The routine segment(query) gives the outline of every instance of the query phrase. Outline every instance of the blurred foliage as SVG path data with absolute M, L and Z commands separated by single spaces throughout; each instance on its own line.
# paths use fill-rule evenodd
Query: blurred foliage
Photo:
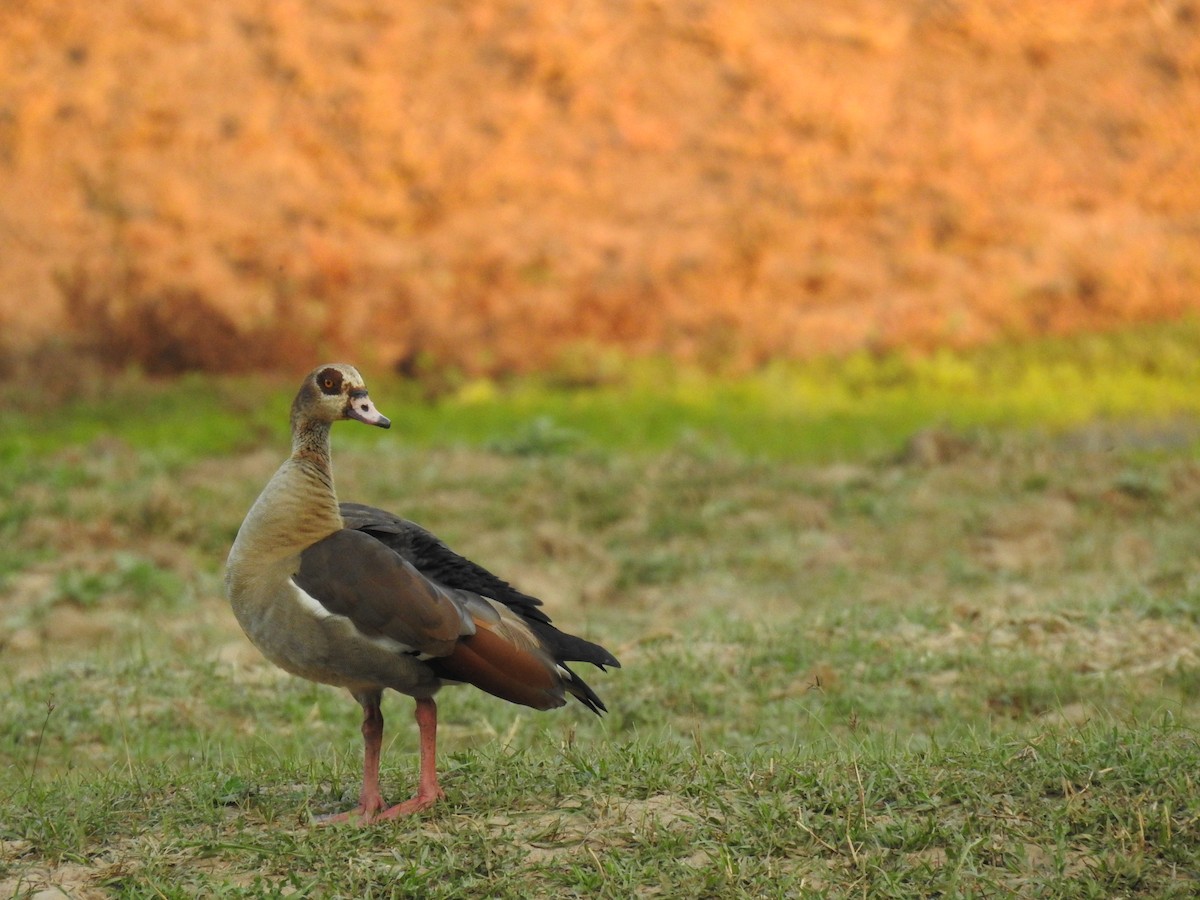
M 84 351 L 112 366 L 135 362 L 154 374 L 267 370 L 351 352 L 366 365 L 422 377 L 455 368 L 475 378 L 548 371 L 568 356 L 575 379 L 602 375 L 610 351 L 748 372 L 768 360 L 870 349 L 937 348 L 1173 318 L 1200 307 L 1195 221 L 1200 195 L 1200 31 L 1193 2 L 970 3 L 833 0 L 818 4 L 753 2 L 528 4 L 497 0 L 404 6 L 382 0 L 241 0 L 212 4 L 27 0 L 0 4 L 0 346 L 27 349 L 53 336 L 77 335 Z

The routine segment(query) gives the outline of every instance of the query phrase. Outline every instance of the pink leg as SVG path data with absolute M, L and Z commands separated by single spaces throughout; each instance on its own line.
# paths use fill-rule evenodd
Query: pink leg
M 379 788 L 379 775 L 381 748 L 384 728 L 384 722 L 380 708 L 381 692 L 373 692 L 356 697 L 362 706 L 364 715 L 361 729 L 364 742 L 364 759 L 363 780 L 359 805 L 355 808 L 344 813 L 320 817 L 318 821 L 328 824 L 344 822 L 358 818 L 362 824 L 368 823 L 385 807 Z
M 364 760 L 363 783 L 360 795 L 359 809 L 363 816 L 364 821 L 368 821 L 375 813 L 384 808 L 384 804 L 379 788 L 379 773 L 384 724 L 379 704 L 380 696 L 376 695 L 373 703 L 364 706 L 364 717 L 362 725 L 362 733 L 364 741 Z
M 437 711 L 435 702 L 432 698 L 416 699 L 415 716 L 419 730 L 420 756 L 420 771 L 418 791 L 415 796 L 378 814 L 375 819 L 389 819 L 414 813 L 425 809 L 445 796 L 438 783 L 436 768 L 436 741 Z

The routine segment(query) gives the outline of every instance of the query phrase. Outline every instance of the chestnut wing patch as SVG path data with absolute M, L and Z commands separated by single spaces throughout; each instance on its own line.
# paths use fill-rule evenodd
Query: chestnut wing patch
M 461 640 L 449 656 L 430 660 L 428 664 L 440 676 L 450 680 L 469 683 L 499 698 L 542 710 L 564 705 L 562 681 L 552 661 L 532 645 L 514 639 L 515 635 L 504 632 L 503 625 L 475 617 L 476 633 Z

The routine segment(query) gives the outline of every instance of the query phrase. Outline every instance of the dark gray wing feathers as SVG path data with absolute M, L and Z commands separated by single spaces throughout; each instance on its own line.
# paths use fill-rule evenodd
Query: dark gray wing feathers
M 347 527 L 368 534 L 389 547 L 414 566 L 422 575 L 447 588 L 470 591 L 504 604 L 524 618 L 558 662 L 579 661 L 599 666 L 619 668 L 620 664 L 612 654 L 597 644 L 561 631 L 553 626 L 549 617 L 541 608 L 541 600 L 522 592 L 486 569 L 456 553 L 429 531 L 414 523 L 377 508 L 358 503 L 341 503 L 340 508 Z

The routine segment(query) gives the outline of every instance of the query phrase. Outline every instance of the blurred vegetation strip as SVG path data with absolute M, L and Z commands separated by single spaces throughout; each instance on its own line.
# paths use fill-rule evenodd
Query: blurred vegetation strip
M 631 360 L 592 379 L 565 379 L 555 372 L 497 381 L 440 376 L 433 391 L 428 383 L 369 375 L 404 444 L 421 447 L 463 445 L 481 447 L 509 455 L 542 455 L 581 449 L 656 451 L 683 445 L 696 452 L 811 460 L 869 457 L 898 451 L 915 432 L 931 426 L 963 431 L 979 427 L 1068 429 L 1100 418 L 1152 422 L 1200 414 L 1200 321 L 1188 320 L 1105 333 L 1000 344 L 969 351 L 941 350 L 929 355 L 857 353 L 847 357 L 772 364 L 748 374 L 712 374 L 661 359 Z M 194 374 L 175 380 L 154 380 L 124 372 L 49 411 L 12 392 L 2 395 L 6 427 L 0 433 L 0 462 L 102 440 L 117 440 L 180 462 L 285 440 L 282 423 L 294 386 L 285 376 L 212 377 Z M 339 441 L 395 446 L 395 436 L 346 431 Z
M 244 449 L 263 441 L 285 421 L 288 398 L 277 380 L 260 377 L 217 378 L 193 373 L 176 379 L 151 379 L 132 371 L 115 375 L 91 378 L 69 398 L 48 406 L 27 395 L 7 391 L 0 396 L 5 426 L 0 434 L 0 461 L 12 462 L 69 447 L 114 441 L 157 453 L 166 461 L 180 461 Z

